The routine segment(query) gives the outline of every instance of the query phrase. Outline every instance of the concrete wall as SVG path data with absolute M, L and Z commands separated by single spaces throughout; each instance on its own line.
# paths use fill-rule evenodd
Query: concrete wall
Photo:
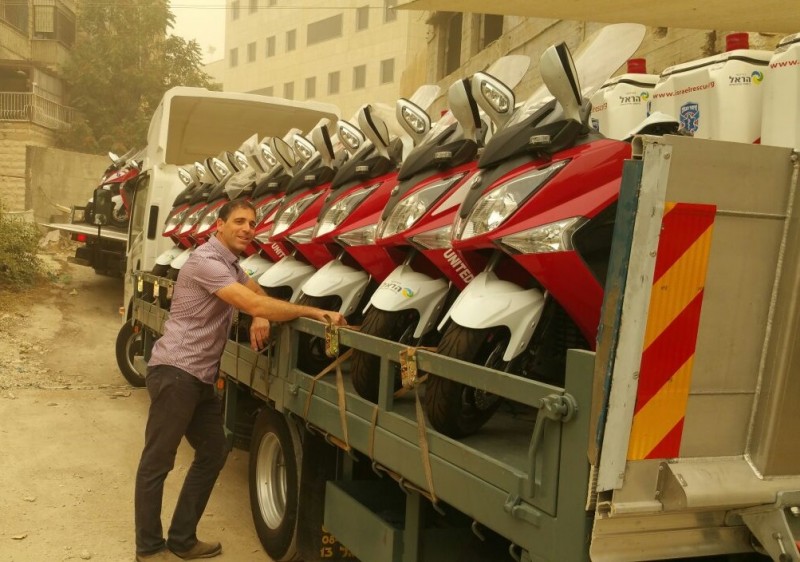
M 25 208 L 33 210 L 36 222 L 50 222 L 54 220 L 66 221 L 68 214 L 60 210 L 57 206 L 68 207 L 75 205 L 85 205 L 98 183 L 100 177 L 109 163 L 108 157 L 67 151 L 48 147 L 27 146 L 27 188 L 25 192 Z
M 29 122 L 0 122 L 0 200 L 9 211 L 20 211 L 26 208 L 25 200 L 26 184 L 25 178 L 26 164 L 26 145 L 47 146 L 54 144 L 54 135 L 52 131 Z

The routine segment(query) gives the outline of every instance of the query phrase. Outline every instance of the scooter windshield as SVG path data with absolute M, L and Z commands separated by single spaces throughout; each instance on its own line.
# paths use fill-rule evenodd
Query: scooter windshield
M 637 50 L 645 34 L 645 27 L 639 24 L 615 24 L 601 28 L 581 45 L 572 56 L 584 97 L 588 98 L 608 80 Z M 554 98 L 544 85 L 536 90 L 514 114 L 505 127 L 510 127 L 525 120 Z

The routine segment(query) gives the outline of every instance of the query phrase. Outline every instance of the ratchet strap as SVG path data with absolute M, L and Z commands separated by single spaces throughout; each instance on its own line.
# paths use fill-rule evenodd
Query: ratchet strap
M 408 347 L 400 352 L 400 357 L 402 388 L 396 392 L 394 396 L 401 396 L 415 388 L 415 407 L 419 445 L 423 469 L 427 483 L 430 500 L 434 505 L 438 503 L 438 499 L 436 495 L 433 480 L 432 468 L 430 460 L 430 452 L 427 437 L 427 430 L 423 408 L 421 403 L 420 394 L 417 387 L 427 379 L 428 375 L 418 376 L 416 354 L 417 350 L 435 351 L 437 348 L 425 347 Z

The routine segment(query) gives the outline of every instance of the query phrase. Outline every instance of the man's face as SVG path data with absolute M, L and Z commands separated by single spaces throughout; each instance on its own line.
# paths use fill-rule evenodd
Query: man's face
M 218 219 L 217 224 L 217 234 L 219 241 L 235 254 L 241 254 L 249 244 L 254 236 L 255 222 L 255 214 L 253 210 L 246 208 L 238 208 L 233 210 L 225 221 Z

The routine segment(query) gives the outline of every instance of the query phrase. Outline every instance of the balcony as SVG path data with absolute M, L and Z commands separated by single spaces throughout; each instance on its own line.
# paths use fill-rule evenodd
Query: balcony
M 73 109 L 34 93 L 0 92 L 0 122 L 30 122 L 52 130 L 59 130 L 68 127 L 72 121 Z

